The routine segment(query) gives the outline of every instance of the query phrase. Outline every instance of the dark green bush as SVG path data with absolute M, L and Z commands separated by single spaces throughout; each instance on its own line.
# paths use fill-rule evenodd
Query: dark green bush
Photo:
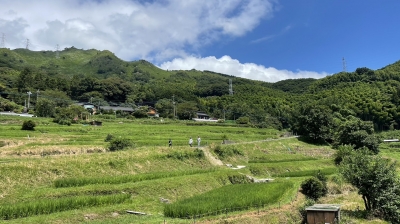
M 134 147 L 134 143 L 129 139 L 123 138 L 115 138 L 110 141 L 109 148 L 110 151 L 115 151 L 122 150 L 128 148 Z
M 108 134 L 105 139 L 105 142 L 110 142 L 113 138 L 114 140 L 114 136 L 112 134 Z
M 321 197 L 326 195 L 327 191 L 326 187 L 322 181 L 315 177 L 312 177 L 308 179 L 307 179 L 301 183 L 302 192 L 306 197 L 310 199 L 317 200 Z
M 35 125 L 36 126 L 35 122 L 31 120 L 26 120 L 28 121 L 24 121 L 22 126 L 22 130 L 34 130 Z

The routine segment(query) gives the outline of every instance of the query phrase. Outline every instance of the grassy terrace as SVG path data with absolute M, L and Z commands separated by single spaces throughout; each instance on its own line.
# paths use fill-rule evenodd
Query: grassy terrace
M 73 223 L 90 221 L 94 223 L 165 223 L 186 223 L 190 221 L 181 218 L 190 215 L 203 214 L 196 222 L 219 222 L 228 216 L 235 217 L 241 214 L 254 211 L 254 206 L 263 205 L 262 213 L 275 223 L 299 221 L 299 217 L 294 215 L 284 215 L 298 212 L 296 207 L 277 213 L 273 213 L 275 208 L 290 204 L 297 195 L 299 186 L 302 180 L 320 170 L 328 175 L 334 176 L 337 171 L 332 161 L 333 150 L 329 146 L 308 144 L 300 141 L 296 138 L 278 138 L 282 133 L 276 130 L 245 127 L 205 125 L 195 125 L 191 122 L 183 122 L 151 120 L 104 120 L 103 125 L 98 127 L 75 124 L 68 126 L 62 126 L 53 123 L 48 119 L 33 118 L 37 124 L 35 131 L 20 131 L 23 120 L 29 119 L 4 116 L 0 116 L 0 217 L 10 223 Z M 104 140 L 108 134 L 131 139 L 135 142 L 135 147 L 127 150 L 112 152 L 107 151 L 107 144 Z M 196 148 L 187 146 L 189 137 L 196 139 L 198 135 L 202 137 L 204 156 L 191 156 Z M 255 184 L 240 184 L 240 180 L 246 179 L 245 175 L 257 178 L 273 178 L 274 182 Z M 231 223 L 250 222 L 264 222 L 259 219 L 243 220 L 237 217 Z M 239 165 L 247 166 L 242 169 L 232 169 L 227 166 L 216 164 L 215 160 L 235 167 Z M 143 212 L 148 215 L 141 216 L 126 214 L 127 210 Z M 223 137 L 228 137 L 234 144 L 225 145 L 221 144 Z M 169 148 L 167 143 L 170 137 L 173 142 L 173 147 Z M 222 209 L 224 214 L 213 213 Z

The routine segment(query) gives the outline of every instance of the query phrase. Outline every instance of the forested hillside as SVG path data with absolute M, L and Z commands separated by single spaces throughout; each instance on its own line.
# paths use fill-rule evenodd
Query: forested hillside
M 290 128 L 294 131 L 303 132 L 296 125 L 299 116 L 309 116 L 301 113 L 317 106 L 322 114 L 338 117 L 354 116 L 365 121 L 372 121 L 376 130 L 398 129 L 400 122 L 400 61 L 375 71 L 367 68 L 359 68 L 352 72 L 343 72 L 321 79 L 294 79 L 271 83 L 250 80 L 208 71 L 165 71 L 144 60 L 129 62 L 121 60 L 110 51 L 83 50 L 72 47 L 58 52 L 48 51 L 32 51 L 24 49 L 9 50 L 4 48 L 0 49 L 0 90 L 2 98 L 0 106 L 0 110 L 21 110 L 29 96 L 32 111 L 40 99 L 54 101 L 56 106 L 65 106 L 77 101 L 84 102 L 92 102 L 96 105 L 116 105 L 132 107 L 147 105 L 154 106 L 163 117 L 173 117 L 173 99 L 176 103 L 177 114 L 180 119 L 187 119 L 195 116 L 195 111 L 203 111 L 216 118 L 231 120 L 241 119 L 244 123 L 248 123 L 261 127 Z M 234 95 L 229 94 L 229 79 L 232 80 Z

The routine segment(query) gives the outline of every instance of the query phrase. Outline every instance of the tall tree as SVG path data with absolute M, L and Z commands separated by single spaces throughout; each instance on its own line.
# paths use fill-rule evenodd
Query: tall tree
M 368 149 L 362 148 L 364 149 L 350 151 L 348 155 L 344 157 L 339 169 L 346 181 L 350 183 L 358 189 L 358 193 L 362 196 L 366 210 L 371 212 L 395 223 L 400 223 L 400 191 L 399 184 L 400 184 L 396 169 L 396 164 L 377 155 L 372 155 Z

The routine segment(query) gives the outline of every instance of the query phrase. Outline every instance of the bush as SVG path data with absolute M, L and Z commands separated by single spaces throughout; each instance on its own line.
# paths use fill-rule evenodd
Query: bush
M 112 151 L 116 151 L 121 150 L 135 146 L 134 145 L 134 144 L 130 139 L 120 138 L 115 138 L 110 141 L 109 150 Z
M 62 119 L 57 122 L 57 123 L 61 125 L 65 125 L 70 126 L 71 125 L 71 121 L 66 119 Z
M 24 121 L 22 126 L 22 130 L 34 130 L 35 125 L 36 126 L 35 122 L 31 120 L 26 120 L 28 121 Z
M 302 193 L 308 198 L 313 200 L 317 200 L 321 197 L 326 195 L 327 191 L 326 187 L 322 181 L 315 177 L 312 177 L 302 182 L 301 186 L 302 190 Z
M 108 134 L 105 139 L 105 142 L 110 142 L 113 138 L 114 140 L 114 136 L 112 134 Z
M 239 117 L 236 121 L 237 124 L 249 124 L 250 120 L 249 117 Z

